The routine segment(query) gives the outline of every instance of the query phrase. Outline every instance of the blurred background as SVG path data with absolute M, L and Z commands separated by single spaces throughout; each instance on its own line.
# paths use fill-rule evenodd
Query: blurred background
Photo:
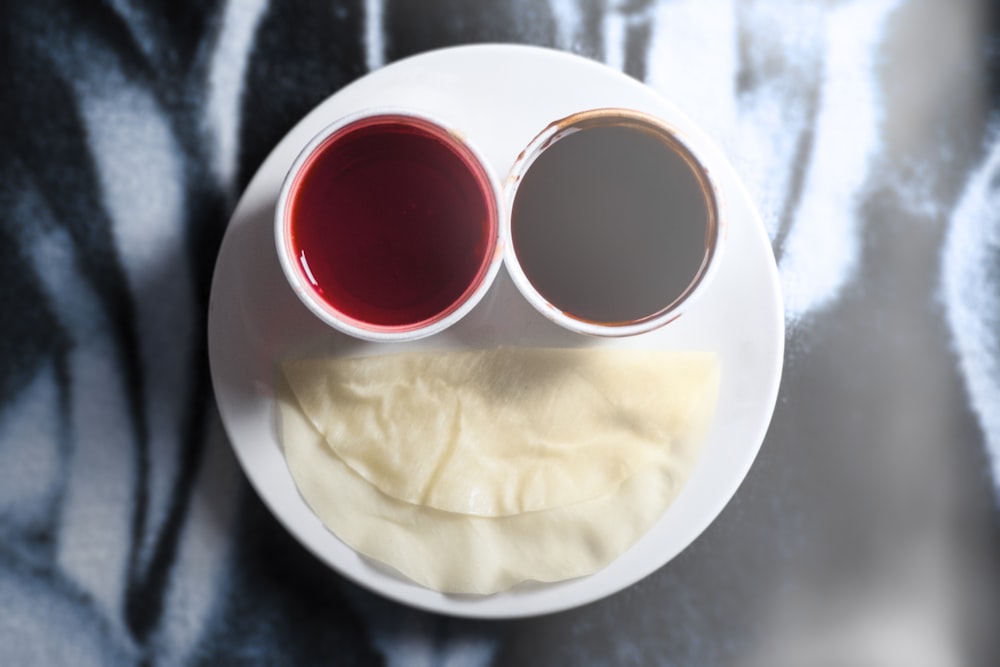
M 1000 536 L 997 494 L 1000 470 L 1000 25 L 995 4 L 981 0 L 327 0 L 246 1 L 9 0 L 0 4 L 0 418 L 0 663 L 7 665 L 191 665 L 245 664 L 821 666 L 981 667 L 1000 664 Z M 205 353 L 205 317 L 213 263 L 230 214 L 245 184 L 274 145 L 312 107 L 364 73 L 409 55 L 447 45 L 507 41 L 549 46 L 601 61 L 647 83 L 700 123 L 728 155 L 760 210 L 778 263 L 787 311 L 786 367 L 774 419 L 756 464 L 718 520 L 680 556 L 630 589 L 585 607 L 545 617 L 503 622 L 466 622 L 407 609 L 360 589 L 320 564 L 286 534 L 251 491 L 229 448 L 214 406 Z

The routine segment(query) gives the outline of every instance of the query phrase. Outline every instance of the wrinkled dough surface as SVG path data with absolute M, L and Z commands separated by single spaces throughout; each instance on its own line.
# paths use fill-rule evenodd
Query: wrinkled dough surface
M 550 509 L 594 499 L 614 491 L 635 472 L 650 467 L 684 467 L 714 410 L 719 378 L 718 358 L 711 353 L 586 349 L 500 348 L 470 352 L 408 353 L 362 358 L 295 361 L 284 365 L 284 373 L 305 414 L 340 460 L 386 495 L 407 502 L 452 512 L 491 517 Z
M 359 553 L 383 563 L 421 585 L 444 593 L 489 594 L 503 591 L 522 581 L 550 582 L 587 575 L 599 569 L 624 552 L 652 526 L 676 494 L 689 470 L 658 466 L 639 471 L 610 493 L 580 504 L 524 514 L 494 518 L 456 514 L 404 502 L 383 493 L 344 464 L 327 445 L 324 438 L 305 417 L 288 393 L 278 398 L 282 440 L 289 469 L 303 498 L 329 530 Z

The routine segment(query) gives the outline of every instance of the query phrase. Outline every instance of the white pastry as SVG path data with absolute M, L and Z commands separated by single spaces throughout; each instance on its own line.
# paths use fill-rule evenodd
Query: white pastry
M 636 471 L 651 466 L 682 469 L 690 467 L 694 447 L 714 407 L 718 383 L 718 362 L 713 354 L 601 349 L 550 349 L 503 347 L 471 352 L 405 353 L 377 357 L 294 361 L 284 366 L 285 376 L 306 415 L 341 460 L 384 493 L 400 500 L 448 511 L 485 516 L 501 516 L 554 508 L 596 498 L 611 492 Z

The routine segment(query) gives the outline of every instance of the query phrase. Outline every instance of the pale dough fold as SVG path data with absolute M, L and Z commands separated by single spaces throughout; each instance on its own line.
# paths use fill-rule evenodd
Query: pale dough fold
M 470 352 L 404 353 L 376 357 L 294 361 L 283 366 L 286 377 L 305 414 L 343 464 L 392 498 L 441 510 L 486 517 L 499 517 L 556 508 L 600 498 L 614 491 L 636 472 L 648 469 L 686 471 L 691 467 L 696 446 L 714 410 L 719 379 L 718 361 L 714 354 L 602 349 L 550 349 L 505 347 Z
M 326 527 L 354 550 L 391 567 L 420 585 L 445 593 L 488 594 L 503 591 L 525 580 L 549 582 L 591 574 L 621 554 L 651 527 L 675 495 L 688 470 L 676 470 L 671 474 L 659 467 L 642 470 L 607 495 L 580 504 L 542 511 L 497 518 L 463 515 L 415 505 L 388 496 L 356 474 L 336 456 L 290 396 L 279 397 L 282 439 L 287 463 L 301 495 Z

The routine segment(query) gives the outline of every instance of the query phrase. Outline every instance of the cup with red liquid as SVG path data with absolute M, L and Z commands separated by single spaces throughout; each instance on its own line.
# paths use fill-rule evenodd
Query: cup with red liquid
M 413 111 L 374 110 L 343 117 L 320 132 L 297 157 L 283 183 L 276 210 L 276 246 L 282 270 L 299 299 L 319 318 L 339 331 L 371 341 L 405 341 L 432 335 L 454 324 L 473 308 L 489 288 L 502 262 L 506 234 L 500 183 L 479 151 L 440 120 Z

